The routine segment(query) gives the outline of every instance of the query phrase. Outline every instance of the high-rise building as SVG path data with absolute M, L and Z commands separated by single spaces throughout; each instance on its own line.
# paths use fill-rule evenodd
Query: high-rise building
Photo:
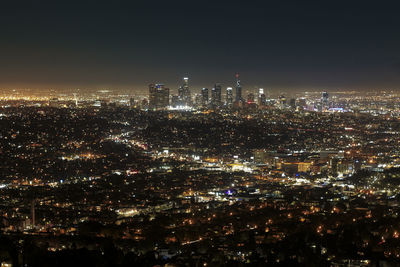
M 191 95 L 188 82 L 189 78 L 188 77 L 184 77 L 183 80 L 183 84 L 178 90 L 178 94 L 179 100 L 181 103 L 181 105 L 187 106 L 191 106 L 192 102 Z
M 321 103 L 322 101 L 322 110 L 324 111 L 329 109 L 329 94 L 326 92 L 322 92 Z
M 280 108 L 284 108 L 286 106 L 287 102 L 286 97 L 283 95 L 281 95 L 277 98 L 279 98 L 279 102 Z
M 160 107 L 164 107 L 162 108 L 168 107 L 169 103 L 169 88 L 162 87 L 164 88 L 160 88 L 159 93 L 159 103 Z
M 166 87 L 162 84 L 150 84 L 149 87 L 149 107 L 155 109 L 162 108 L 166 108 L 169 104 L 169 88 L 164 88 Z
M 232 107 L 233 103 L 233 88 L 231 87 L 227 87 L 226 92 L 226 104 L 228 107 Z
M 181 85 L 178 89 L 178 96 L 179 100 L 183 106 L 184 98 L 185 98 L 184 95 L 184 90 L 182 86 Z
M 201 92 L 202 98 L 202 104 L 204 107 L 208 105 L 209 97 L 209 93 L 208 88 L 202 88 Z
M 157 98 L 157 92 L 156 85 L 154 84 L 149 84 L 149 106 L 151 107 L 156 106 Z
M 263 88 L 259 88 L 258 91 L 258 97 L 260 98 L 263 93 L 264 95 L 264 89 Z
M 263 88 L 259 88 L 258 103 L 259 106 L 265 106 L 266 102 L 266 95 L 264 94 L 264 90 Z
M 239 77 L 239 73 L 236 73 L 235 78 L 236 76 L 236 95 L 235 102 L 240 103 L 238 102 L 242 102 L 243 98 L 242 97 L 242 89 Z
M 221 84 L 217 83 L 216 83 L 214 87 L 213 89 L 212 87 L 211 102 L 212 106 L 216 107 L 221 105 L 221 94 L 222 88 Z

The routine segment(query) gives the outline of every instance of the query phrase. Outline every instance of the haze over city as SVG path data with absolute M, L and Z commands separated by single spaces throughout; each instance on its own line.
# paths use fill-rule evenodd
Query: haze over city
M 256 86 L 278 90 L 352 90 L 399 89 L 399 40 L 398 29 L 400 25 L 397 2 L 391 0 L 379 5 L 374 1 L 332 1 L 328 3 L 317 1 L 233 1 L 8 1 L 2 1 L 0 8 L 0 29 L 3 37 L 0 46 L 0 88 L 101 88 L 146 90 L 148 83 L 160 81 L 173 88 L 178 88 L 181 77 L 190 76 L 193 86 L 201 88 L 219 81 L 229 87 L 233 73 L 240 72 L 245 86 L 252 88 Z

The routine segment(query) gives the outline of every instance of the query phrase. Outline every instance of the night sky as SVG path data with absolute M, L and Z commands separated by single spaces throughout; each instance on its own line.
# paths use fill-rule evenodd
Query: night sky
M 233 85 L 235 71 L 240 73 L 244 87 L 258 86 L 274 90 L 369 89 L 400 89 L 400 6 L 394 1 L 286 1 L 282 0 L 268 1 L 247 0 L 243 1 L 76 1 L 29 1 L 7 0 L 0 3 L 0 87 L 30 87 L 131 88 L 142 91 L 150 82 L 161 82 L 175 90 L 183 76 L 189 76 L 191 84 L 196 87 L 210 87 L 216 82 L 222 82 L 224 87 Z

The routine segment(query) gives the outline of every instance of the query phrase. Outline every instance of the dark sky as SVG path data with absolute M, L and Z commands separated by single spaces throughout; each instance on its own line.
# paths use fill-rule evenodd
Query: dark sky
M 65 1 L 61 0 L 45 1 L 29 1 L 7 0 L 0 3 L 0 86 L 31 87 L 129 88 L 144 89 L 149 82 L 162 82 L 174 90 L 183 76 L 189 76 L 192 84 L 199 87 L 211 87 L 214 82 L 221 82 L 226 86 L 231 86 L 235 71 L 240 73 L 244 86 L 249 87 L 259 86 L 279 90 L 304 89 L 351 89 L 400 88 L 400 6 L 394 1 L 287 1 L 283 0 L 209 1 L 116 1 Z

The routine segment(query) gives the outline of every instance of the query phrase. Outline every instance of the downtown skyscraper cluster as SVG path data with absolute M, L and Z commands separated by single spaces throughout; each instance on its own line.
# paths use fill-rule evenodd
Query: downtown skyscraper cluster
M 194 106 L 207 108 L 220 108 L 225 107 L 229 108 L 236 107 L 242 107 L 246 104 L 246 100 L 242 97 L 242 86 L 239 77 L 238 72 L 235 76 L 235 90 L 231 87 L 226 87 L 225 98 L 223 100 L 223 91 L 221 83 L 215 83 L 211 90 L 207 88 L 202 88 L 199 94 L 195 94 L 193 98 L 189 85 L 189 77 L 183 77 L 183 84 L 178 89 L 178 95 L 170 95 L 170 90 L 162 84 L 149 84 L 149 101 L 148 105 L 150 109 L 160 109 L 169 107 L 178 108 L 189 108 Z M 262 90 L 258 97 L 260 105 L 265 102 L 265 96 Z M 254 94 L 249 94 L 247 103 L 251 104 L 255 102 Z

